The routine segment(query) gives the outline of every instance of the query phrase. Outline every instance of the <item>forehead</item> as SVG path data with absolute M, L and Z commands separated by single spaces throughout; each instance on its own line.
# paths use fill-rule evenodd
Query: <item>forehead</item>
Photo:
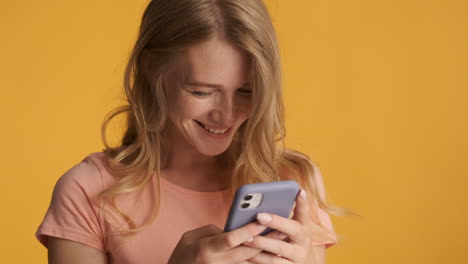
M 248 79 L 249 67 L 248 56 L 241 50 L 227 41 L 216 38 L 214 38 L 207 41 L 190 46 L 183 55 L 182 62 L 187 81 L 208 83 L 212 84 L 216 84 L 222 87 L 231 87 L 236 88 L 245 83 Z

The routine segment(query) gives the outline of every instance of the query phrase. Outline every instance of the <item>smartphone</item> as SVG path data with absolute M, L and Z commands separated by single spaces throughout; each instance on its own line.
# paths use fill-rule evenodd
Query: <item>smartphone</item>
M 236 192 L 230 208 L 229 214 L 224 228 L 224 232 L 228 232 L 252 222 L 257 221 L 256 215 L 263 212 L 278 215 L 287 218 L 289 218 L 297 196 L 300 192 L 300 188 L 296 181 L 292 180 L 285 180 L 283 181 L 279 181 L 262 183 L 248 184 L 241 186 Z M 274 230 L 272 228 L 268 228 L 259 235 L 264 235 Z

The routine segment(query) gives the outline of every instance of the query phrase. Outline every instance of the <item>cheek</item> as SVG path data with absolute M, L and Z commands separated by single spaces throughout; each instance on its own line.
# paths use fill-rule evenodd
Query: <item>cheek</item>
M 174 104 L 172 107 L 172 111 L 174 111 L 178 113 L 181 117 L 186 118 L 193 118 L 199 116 L 205 112 L 208 104 L 201 102 L 195 98 L 191 98 L 188 96 L 181 96 L 176 100 L 175 100 Z
M 246 118 L 251 115 L 250 114 L 252 109 L 251 99 L 247 99 L 249 98 L 241 100 L 241 101 L 239 105 L 239 111 L 240 115 L 242 118 Z

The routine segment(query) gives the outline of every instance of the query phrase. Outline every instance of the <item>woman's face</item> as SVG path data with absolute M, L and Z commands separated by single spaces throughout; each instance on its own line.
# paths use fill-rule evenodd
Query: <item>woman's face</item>
M 248 59 L 244 53 L 226 41 L 216 38 L 190 47 L 181 58 L 175 72 L 172 76 L 176 84 L 168 87 L 167 95 L 168 99 L 168 125 L 167 130 L 171 140 L 177 140 L 177 145 L 181 144 L 186 147 L 208 156 L 214 156 L 223 153 L 231 144 L 234 134 L 249 115 L 251 107 L 251 91 L 248 82 L 248 74 L 249 70 Z

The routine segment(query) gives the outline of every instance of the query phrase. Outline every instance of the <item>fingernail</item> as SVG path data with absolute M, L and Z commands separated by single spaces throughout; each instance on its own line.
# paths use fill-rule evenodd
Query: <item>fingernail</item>
M 263 230 L 267 228 L 266 227 L 265 225 L 257 224 L 257 226 L 259 230 Z
M 270 215 L 263 213 L 258 213 L 257 216 L 257 220 L 261 221 L 262 222 L 269 222 L 273 219 L 272 218 Z
M 248 242 L 252 242 L 253 241 L 253 237 L 252 237 L 247 240 L 245 241 Z
M 300 195 L 302 199 L 306 199 L 306 197 L 307 195 L 305 190 L 303 189 L 301 189 Z

